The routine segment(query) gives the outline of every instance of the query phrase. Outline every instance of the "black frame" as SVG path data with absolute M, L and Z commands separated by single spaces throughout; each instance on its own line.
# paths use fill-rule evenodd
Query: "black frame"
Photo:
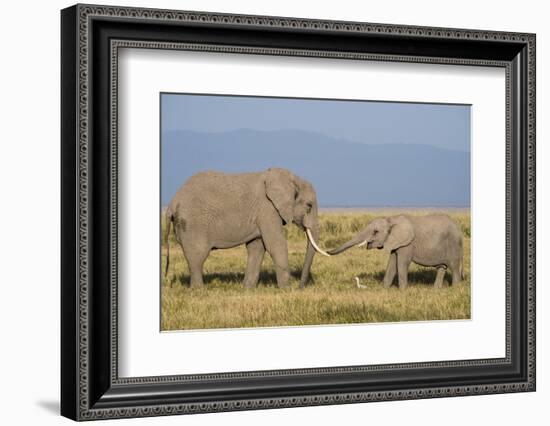
M 76 5 L 61 12 L 62 185 L 61 382 L 61 414 L 75 420 L 253 409 L 511 392 L 535 391 L 535 35 L 531 34 L 298 19 L 84 5 Z M 315 56 L 356 60 L 382 60 L 505 67 L 507 77 L 507 260 L 507 349 L 505 358 L 370 366 L 329 366 L 320 369 L 284 370 L 181 376 L 119 378 L 117 373 L 116 280 L 117 203 L 116 126 L 117 49 L 122 47 L 210 50 L 248 54 Z

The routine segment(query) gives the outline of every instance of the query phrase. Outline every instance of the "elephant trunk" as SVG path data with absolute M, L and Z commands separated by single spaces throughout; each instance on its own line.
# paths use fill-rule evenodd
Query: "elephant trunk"
M 352 247 L 357 246 L 355 245 L 362 246 L 367 243 L 365 236 L 360 234 L 356 237 L 345 243 L 341 246 L 335 249 L 328 250 L 329 255 L 335 255 L 347 250 Z

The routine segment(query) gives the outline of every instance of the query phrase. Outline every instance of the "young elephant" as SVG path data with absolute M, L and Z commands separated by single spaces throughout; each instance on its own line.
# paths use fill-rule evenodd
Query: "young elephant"
M 405 288 L 408 284 L 408 269 L 411 261 L 423 266 L 432 266 L 437 268 L 437 273 L 434 285 L 437 288 L 442 287 L 446 268 L 450 268 L 452 272 L 452 285 L 463 279 L 463 244 L 461 231 L 458 226 L 449 216 L 442 214 L 430 214 L 422 216 L 414 216 L 402 215 L 391 217 L 376 218 L 353 239 L 347 242 L 337 249 L 329 250 L 329 254 L 338 254 L 356 245 L 361 246 L 366 244 L 367 249 L 376 248 L 380 249 L 385 248 L 391 252 L 384 278 L 384 284 L 386 288 L 392 285 L 396 272 L 398 275 L 399 288 Z

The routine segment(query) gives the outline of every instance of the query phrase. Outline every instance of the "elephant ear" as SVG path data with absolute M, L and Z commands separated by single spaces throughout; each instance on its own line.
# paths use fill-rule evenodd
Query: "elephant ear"
M 271 168 L 266 171 L 265 185 L 265 189 L 267 197 L 272 203 L 285 223 L 289 224 L 292 222 L 294 215 L 294 207 L 296 195 L 296 188 L 294 183 L 292 174 L 286 170 L 278 168 Z
M 408 218 L 402 215 L 390 218 L 388 220 L 390 227 L 389 234 L 383 247 L 391 251 L 409 245 L 413 240 L 415 236 L 412 224 Z

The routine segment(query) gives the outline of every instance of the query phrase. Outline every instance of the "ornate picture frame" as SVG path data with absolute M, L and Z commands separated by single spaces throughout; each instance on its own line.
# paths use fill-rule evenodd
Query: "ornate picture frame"
M 86 420 L 336 404 L 531 391 L 535 390 L 535 34 L 347 22 L 87 5 L 77 5 L 61 11 L 62 89 L 62 179 L 61 386 L 61 414 L 75 420 Z M 506 74 L 506 266 L 506 356 L 501 358 L 372 365 L 336 365 L 317 368 L 121 378 L 118 373 L 117 271 L 118 247 L 117 122 L 118 50 L 125 47 L 172 50 L 187 50 L 262 55 L 500 67 Z

